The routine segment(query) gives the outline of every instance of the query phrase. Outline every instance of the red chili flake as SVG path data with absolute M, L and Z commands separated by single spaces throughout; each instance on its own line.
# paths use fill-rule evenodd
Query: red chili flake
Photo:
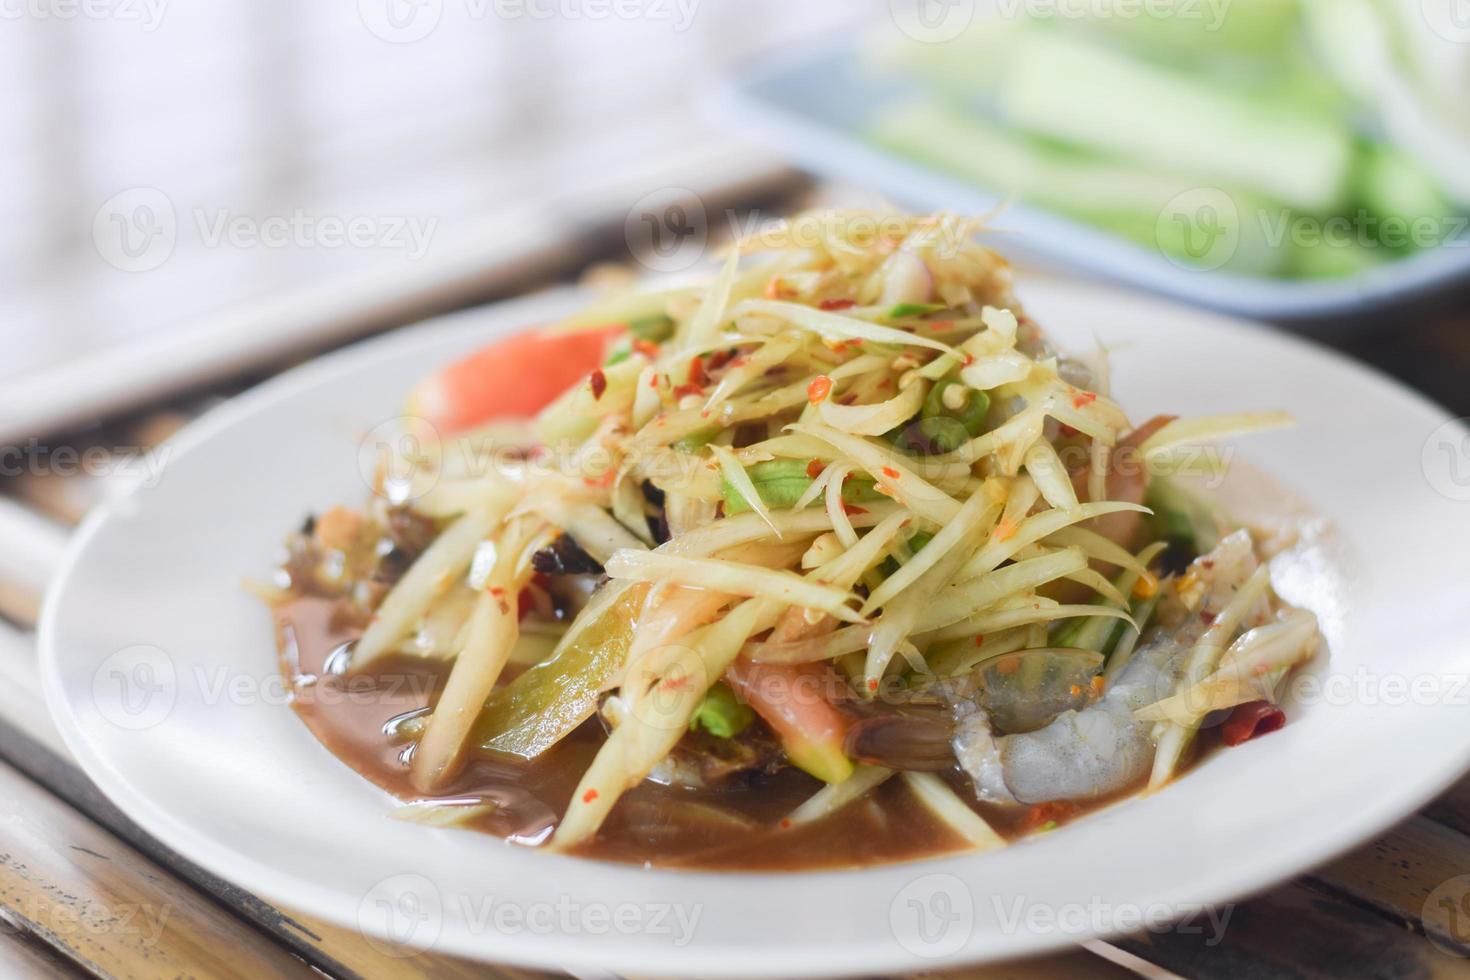
M 674 388 L 673 393 L 676 398 L 680 398 L 690 394 L 700 394 L 704 391 L 700 385 L 693 383 L 687 383 Z
M 689 382 L 703 387 L 709 383 L 709 377 L 706 371 L 702 358 L 698 355 L 694 355 L 691 359 L 689 364 L 688 375 Z
M 1279 708 L 1264 700 L 1259 700 L 1246 703 L 1235 708 L 1222 727 L 1221 734 L 1223 743 L 1228 746 L 1236 746 L 1259 736 L 1278 730 L 1284 726 L 1286 719 L 1284 714 Z
M 881 390 L 888 390 L 894 388 L 894 382 L 892 378 L 885 378 L 879 383 L 878 388 Z
M 843 509 L 844 513 L 850 516 L 855 515 L 864 515 L 868 513 L 866 509 L 850 504 L 843 502 Z
M 737 355 L 728 362 L 728 366 L 732 369 L 742 366 L 748 362 L 749 358 L 745 355 Z
M 849 299 L 828 299 L 822 301 L 819 305 L 820 309 L 826 311 L 833 311 L 846 309 L 854 307 L 856 304 L 855 300 Z
M 646 339 L 638 338 L 632 341 L 632 350 L 652 360 L 657 358 L 660 352 L 659 345 Z
M 808 385 L 808 397 L 810 404 L 817 405 L 829 396 L 832 388 L 832 382 L 830 378 L 824 375 L 818 375 Z
M 708 370 L 717 370 L 723 367 L 735 357 L 734 352 L 730 350 L 723 350 L 712 353 L 709 358 Z
M 1201 612 L 1200 615 L 1201 620 L 1206 624 L 1213 624 L 1216 618 L 1216 614 L 1215 614 L 1206 610 Z
M 599 369 L 592 372 L 589 379 L 592 392 L 595 399 L 600 399 L 605 392 L 607 387 L 607 380 L 603 371 Z
M 766 285 L 764 291 L 764 297 L 767 299 L 779 299 L 782 294 L 782 280 L 778 275 L 770 279 Z
M 790 829 L 793 825 L 791 818 L 782 818 L 779 823 L 780 829 Z
M 952 320 L 941 320 L 937 321 L 929 321 L 928 324 L 934 332 L 943 332 L 953 329 L 955 325 Z
M 549 576 L 544 573 L 538 571 L 533 573 L 531 577 L 531 582 L 536 586 L 540 588 L 544 591 L 549 590 L 551 582 Z
M 869 691 L 876 692 L 879 685 L 877 679 L 871 678 L 867 681 L 867 686 Z
M 1069 438 L 1078 435 L 1078 430 L 1068 424 L 1060 423 L 1059 426 L 1059 431 L 1062 436 Z
M 1214 560 L 1210 559 L 1201 559 L 1201 566 L 1208 570 L 1213 569 L 1215 564 Z
M 893 468 L 884 466 L 881 470 L 882 474 L 891 479 L 898 479 L 900 476 L 900 472 Z
M 1082 409 L 1096 401 L 1098 397 L 1096 393 L 1089 391 L 1085 391 L 1073 397 L 1073 404 L 1075 408 Z
M 977 634 L 974 638 L 974 646 L 979 647 L 983 645 L 985 638 L 984 634 Z
M 1034 806 L 1030 808 L 1023 823 L 1024 829 L 1029 832 L 1038 829 L 1046 824 L 1065 819 L 1075 814 L 1078 808 L 1075 804 L 1064 801 L 1053 801 Z
M 521 590 L 518 596 L 518 607 L 517 611 L 518 621 L 523 621 L 535 608 L 535 599 L 530 589 L 526 588 Z
M 820 460 L 816 459 L 812 459 L 808 464 L 806 468 L 806 473 L 808 477 L 814 480 L 818 477 L 825 468 L 825 464 Z
M 582 795 L 582 802 L 585 804 L 589 804 L 598 798 L 599 794 L 596 789 L 589 789 Z
M 972 365 L 975 361 L 974 355 L 968 352 L 965 352 L 963 363 L 963 366 L 967 367 Z

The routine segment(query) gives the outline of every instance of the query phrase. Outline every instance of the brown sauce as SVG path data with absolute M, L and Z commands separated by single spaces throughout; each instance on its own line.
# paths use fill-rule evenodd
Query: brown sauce
M 414 790 L 408 777 L 413 743 L 394 724 L 431 706 L 448 667 L 409 657 L 388 658 L 373 674 L 343 675 L 339 669 L 346 646 L 360 634 L 361 624 L 345 618 L 338 600 L 304 596 L 276 608 L 282 670 L 292 687 L 294 710 L 325 748 L 365 777 L 405 803 L 494 800 L 494 816 L 467 822 L 464 826 L 524 844 L 538 844 L 549 835 L 605 736 L 598 721 L 590 721 L 535 760 L 475 758 L 442 795 L 430 798 Z M 827 819 L 783 829 L 783 818 L 822 787 L 819 781 L 789 766 L 775 772 L 734 779 L 716 789 L 696 790 L 645 782 L 624 794 L 595 839 L 577 851 L 588 857 L 654 866 L 743 871 L 847 868 L 917 859 L 962 850 L 968 845 L 911 796 L 901 781 L 892 779 Z M 975 806 L 995 829 L 1010 839 L 1036 829 L 1034 809 Z M 962 799 L 975 799 L 966 779 L 958 770 L 946 775 Z M 1083 811 L 1061 806 L 1046 816 L 1060 824 Z

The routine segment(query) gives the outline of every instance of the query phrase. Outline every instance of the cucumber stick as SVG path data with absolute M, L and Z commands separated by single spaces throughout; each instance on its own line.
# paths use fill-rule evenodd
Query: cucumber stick
M 1196 181 L 1055 148 L 994 125 L 971 113 L 931 99 L 917 99 L 888 108 L 877 116 L 868 134 L 878 144 L 1001 194 L 1009 194 L 1089 222 L 1152 249 L 1189 260 L 1188 231 L 1169 218 L 1170 201 L 1199 187 Z M 1283 250 L 1271 248 L 1259 217 L 1273 208 L 1263 199 L 1237 192 L 1231 195 L 1237 214 L 1220 216 L 1233 223 L 1239 242 L 1225 267 L 1240 274 L 1275 275 L 1286 273 Z
M 1024 40 L 999 93 L 1002 118 L 1015 126 L 1144 165 L 1151 171 L 1162 169 L 1231 187 L 1247 188 L 1306 212 L 1330 213 L 1343 203 L 1348 187 L 1355 143 L 1345 123 L 1283 105 L 1268 105 L 1212 85 L 1208 81 L 1142 63 L 1122 54 L 1058 33 L 1035 32 Z

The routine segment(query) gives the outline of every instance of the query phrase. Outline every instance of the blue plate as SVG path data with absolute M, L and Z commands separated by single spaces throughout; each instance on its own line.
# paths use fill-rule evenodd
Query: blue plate
M 776 55 L 753 65 L 722 88 L 713 108 L 725 121 L 737 123 L 808 171 L 878 189 L 900 205 L 917 210 L 945 210 L 981 214 L 1003 203 L 1006 194 L 976 185 L 870 143 L 861 133 L 873 110 L 909 94 L 903 85 L 875 77 L 861 66 L 853 43 L 847 41 L 827 48 Z M 1470 279 L 1470 243 L 1465 237 L 1353 277 L 1333 280 L 1287 280 L 1189 268 L 1123 237 L 1043 208 L 1018 203 L 1008 207 L 1000 221 L 1010 245 L 1001 247 L 1058 261 L 1066 266 L 1202 305 L 1259 318 L 1299 320 L 1358 314 L 1442 291 Z

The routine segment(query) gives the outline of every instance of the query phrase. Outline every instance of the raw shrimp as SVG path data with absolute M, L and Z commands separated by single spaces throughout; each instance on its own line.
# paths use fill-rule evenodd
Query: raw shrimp
M 1085 800 L 1123 791 L 1144 779 L 1154 759 L 1153 723 L 1135 719 L 1134 711 L 1169 695 L 1176 687 L 1189 653 L 1257 567 L 1248 534 L 1238 531 L 1192 565 L 1185 579 L 1191 588 L 1203 588 L 1197 612 L 1190 612 L 1171 629 L 1160 629 L 1135 654 L 1100 700 L 1080 710 L 1068 710 L 1037 731 L 995 737 L 988 714 L 972 702 L 961 703 L 953 746 L 956 758 L 971 777 L 981 799 L 993 802 L 1033 804 L 1059 800 Z

